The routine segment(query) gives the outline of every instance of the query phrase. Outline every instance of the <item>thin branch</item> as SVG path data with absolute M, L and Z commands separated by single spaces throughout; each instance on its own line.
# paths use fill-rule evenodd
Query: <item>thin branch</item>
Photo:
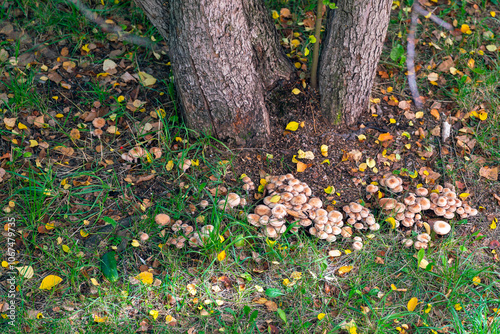
M 160 47 L 147 38 L 131 34 L 124 31 L 117 25 L 107 24 L 104 19 L 91 10 L 86 6 L 79 0 L 65 0 L 74 5 L 81 13 L 84 16 L 90 21 L 94 23 L 100 27 L 103 31 L 109 33 L 113 33 L 117 35 L 119 39 L 130 43 L 136 45 L 151 49 L 157 51 L 161 49 Z
M 320 37 L 322 21 L 323 4 L 323 0 L 318 0 L 317 7 L 317 11 L 315 29 L 315 35 L 316 41 L 314 45 L 313 52 L 313 59 L 311 73 L 311 85 L 313 88 L 317 88 L 317 74 L 319 57 Z
M 414 63 L 415 53 L 415 36 L 417 27 L 418 19 L 418 14 L 416 10 L 412 10 L 411 17 L 411 22 L 409 32 L 407 39 L 407 50 L 408 56 L 406 61 L 408 70 L 408 82 L 411 93 L 413 97 L 414 102 L 417 109 L 422 109 L 423 105 L 421 98 L 418 91 L 418 87 L 416 81 L 416 76 Z
M 454 29 L 452 25 L 450 23 L 446 22 L 435 15 L 431 12 L 425 9 L 418 4 L 418 3 L 414 2 L 413 9 L 419 14 L 427 18 L 428 18 L 440 26 L 448 30 L 449 31 L 453 31 Z

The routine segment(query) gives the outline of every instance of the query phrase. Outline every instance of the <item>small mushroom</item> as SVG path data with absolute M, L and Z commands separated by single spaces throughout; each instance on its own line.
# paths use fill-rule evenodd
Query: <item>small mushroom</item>
M 323 204 L 321 200 L 318 198 L 311 198 L 308 203 L 313 207 L 317 208 L 321 208 Z
M 155 221 L 158 225 L 163 226 L 167 225 L 169 224 L 171 220 L 169 216 L 166 214 L 159 214 L 155 216 Z
M 342 220 L 343 218 L 343 216 L 341 212 L 334 210 L 328 213 L 328 217 L 331 222 L 336 223 Z
M 430 235 L 426 233 L 422 233 L 417 236 L 417 240 L 421 242 L 428 243 L 431 241 L 431 237 Z
M 428 194 L 428 190 L 426 188 L 422 187 L 418 188 L 417 188 L 415 192 L 417 194 L 415 195 L 422 196 L 427 196 Z
M 133 148 L 128 152 L 129 155 L 135 159 L 143 157 L 145 154 L 145 150 L 138 146 Z
M 206 200 L 202 200 L 199 205 L 203 208 L 206 208 L 209 204 L 210 203 Z
M 413 244 L 413 240 L 411 239 L 404 239 L 402 240 L 402 244 L 403 244 L 405 248 L 410 248 Z
M 96 128 L 100 129 L 105 126 L 106 122 L 105 119 L 98 117 L 100 118 L 95 118 L 92 122 L 93 126 Z
M 357 203 L 353 202 L 352 201 L 349 205 L 350 210 L 354 213 L 358 213 L 362 211 L 363 207 L 363 206 Z
M 263 215 L 270 216 L 272 215 L 272 211 L 271 210 L 268 206 L 264 205 L 257 205 L 257 206 L 254 211 L 254 213 L 260 216 L 265 216 Z
M 227 204 L 232 208 L 233 208 L 239 205 L 241 200 L 240 196 L 238 194 L 234 193 L 229 193 L 227 197 Z
M 391 210 L 395 208 L 397 203 L 397 202 L 395 199 L 391 198 L 383 198 L 379 200 L 379 205 L 385 210 Z
M 369 184 L 366 188 L 366 191 L 371 194 L 372 194 L 376 193 L 379 189 L 378 186 L 377 186 L 373 184 Z
M 285 206 L 281 204 L 277 204 L 272 210 L 272 214 L 275 218 L 280 219 L 284 218 L 287 214 L 286 208 Z
M 440 235 L 444 235 L 448 234 L 451 230 L 451 227 L 447 222 L 443 221 L 435 221 L 433 225 L 433 229 L 436 234 Z
M 358 251 L 362 249 L 363 247 L 363 246 L 362 242 L 358 241 L 357 241 L 353 243 L 352 246 L 355 251 Z
M 259 227 L 260 225 L 259 221 L 261 217 L 259 215 L 255 214 L 250 214 L 247 216 L 247 220 L 251 225 Z

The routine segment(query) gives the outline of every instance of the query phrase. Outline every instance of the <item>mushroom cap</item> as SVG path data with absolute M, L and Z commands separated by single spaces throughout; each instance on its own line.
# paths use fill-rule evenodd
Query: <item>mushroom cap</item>
M 272 215 L 272 211 L 268 206 L 264 205 L 260 204 L 262 205 L 257 205 L 254 211 L 254 213 L 260 216 L 267 215 L 267 216 L 271 216 Z
M 464 208 L 463 207 L 459 207 L 456 209 L 456 213 L 460 215 L 464 214 L 465 212 Z
M 367 184 L 366 190 L 367 192 L 372 194 L 378 191 L 379 190 L 378 186 L 377 186 L 373 184 L 369 184 L 368 186 Z
M 365 221 L 367 225 L 371 225 L 375 224 L 376 220 L 375 220 L 374 216 L 370 215 L 371 216 L 366 217 Z
M 398 193 L 403 191 L 404 190 L 402 185 L 397 186 L 396 188 L 392 189 L 393 192 L 397 192 Z
M 214 230 L 214 226 L 212 225 L 206 225 L 201 228 L 201 233 L 204 234 L 209 234 Z
M 363 246 L 362 242 L 358 241 L 357 241 L 353 243 L 352 246 L 355 251 L 358 251 L 362 249 L 363 247 Z
M 312 209 L 312 206 L 310 204 L 306 203 L 302 205 L 302 210 L 305 211 Z
M 347 226 L 346 226 L 342 228 L 341 235 L 346 238 L 348 238 L 352 236 L 353 232 L 351 228 Z
M 419 187 L 421 188 L 417 188 L 415 192 L 418 196 L 427 196 L 429 191 L 427 191 L 429 190 L 423 187 Z
M 426 233 L 422 233 L 417 236 L 417 240 L 421 242 L 428 243 L 431 241 L 431 237 L 430 235 Z
M 403 238 L 402 243 L 404 246 L 404 247 L 408 248 L 412 246 L 413 244 L 413 240 L 411 239 L 404 239 Z
M 390 198 L 383 198 L 379 200 L 379 204 L 383 209 L 387 210 L 391 210 L 395 208 L 397 203 L 396 199 Z
M 231 208 L 232 208 L 239 205 L 241 199 L 239 195 L 235 193 L 229 193 L 227 197 L 227 202 Z
M 245 176 L 242 180 L 243 183 L 248 183 L 252 182 L 251 178 L 247 176 Z
M 394 210 L 395 213 L 404 213 L 407 207 L 402 203 L 398 202 L 395 207 Z
M 334 210 L 330 212 L 329 211 L 328 216 L 329 220 L 335 223 L 339 222 L 340 221 L 343 219 L 343 216 L 341 212 Z
M 317 229 L 314 227 L 310 227 L 309 229 L 309 233 L 312 235 L 316 236 L 317 232 Z
M 274 227 L 280 227 L 284 225 L 286 221 L 274 218 L 270 218 L 272 219 L 269 219 L 268 225 L 270 225 Z
M 320 224 L 326 224 L 328 221 L 328 217 L 326 216 L 317 216 L 314 220 L 315 223 Z
M 351 210 L 349 206 L 347 205 L 342 207 L 344 208 L 343 209 L 345 213 L 350 214 L 351 212 Z
M 300 193 L 304 191 L 304 187 L 303 185 L 299 183 L 300 184 L 293 185 L 294 190 Z
M 438 197 L 435 203 L 437 205 L 441 207 L 443 207 L 447 205 L 448 203 L 447 198 L 443 196 L 439 197 Z
M 271 226 L 267 225 L 269 226 L 266 226 L 265 231 L 266 236 L 270 238 L 275 238 L 279 235 L 278 234 L 275 228 Z
M 422 211 L 429 210 L 431 206 L 431 203 L 429 199 L 424 197 L 421 197 L 417 199 L 417 202 L 420 206 Z
M 309 219 L 301 219 L 299 222 L 300 225 L 306 227 L 312 225 L 312 221 Z
M 326 239 L 325 239 L 326 241 L 332 243 L 330 242 L 335 242 L 337 238 L 336 237 L 335 235 L 331 234 L 330 233 Z
M 478 214 L 478 210 L 474 208 L 472 208 L 469 214 L 469 216 L 476 216 Z
M 244 191 L 248 191 L 252 190 L 252 186 L 251 188 L 250 184 L 244 184 L 242 187 L 242 188 Z
M 443 216 L 444 218 L 449 219 L 453 219 L 455 215 L 454 212 L 448 211 L 447 210 Z
M 169 224 L 171 220 L 170 217 L 166 214 L 165 214 L 162 213 L 155 216 L 155 221 L 158 225 L 163 226 L 167 225 Z
M 289 173 L 285 175 L 284 175 L 286 180 L 290 180 L 295 179 L 294 175 L 290 173 Z
M 251 225 L 259 227 L 260 225 L 259 221 L 261 217 L 259 215 L 255 214 L 250 214 L 248 215 L 247 216 L 247 220 Z
M 307 202 L 307 197 L 303 194 L 299 194 L 291 199 L 290 202 L 293 205 L 301 205 Z
M 436 234 L 440 235 L 444 235 L 448 234 L 451 230 L 451 227 L 447 222 L 443 221 L 435 221 L 433 225 L 433 229 Z
M 448 192 L 444 192 L 444 194 L 443 194 L 446 198 L 451 199 L 455 199 L 457 197 L 455 192 L 449 191 Z
M 319 198 L 311 198 L 308 203 L 312 206 L 317 208 L 321 208 L 323 203 L 322 202 Z
M 280 199 L 286 202 L 287 202 L 293 199 L 294 197 L 292 193 L 288 192 L 282 192 L 280 195 L 281 198 Z
M 328 212 L 326 210 L 322 209 L 317 209 L 316 212 L 316 216 L 328 216 Z
M 369 229 L 372 231 L 376 231 L 380 229 L 380 224 L 376 223 L 372 225 L 370 225 Z
M 312 194 L 312 190 L 308 187 L 304 187 L 304 191 L 303 191 L 306 196 L 310 197 Z
M 417 213 L 421 212 L 421 207 L 417 202 L 416 204 L 408 206 L 408 208 L 407 208 L 410 212 Z
M 402 220 L 401 224 L 406 227 L 412 227 L 414 224 L 414 220 L 415 219 L 406 217 Z
M 268 224 L 270 219 L 268 215 L 264 215 L 259 218 L 259 223 L 262 225 L 266 225 Z
M 92 122 L 92 123 L 94 127 L 99 129 L 103 127 L 106 123 L 105 119 L 98 117 L 100 118 L 95 118 Z
M 141 232 L 139 236 L 140 240 L 143 241 L 147 241 L 149 239 L 149 235 L 143 232 Z
M 427 243 L 418 241 L 417 240 L 414 244 L 414 248 L 418 250 L 421 249 L 427 249 L 428 246 Z
M 347 219 L 347 223 L 350 225 L 351 225 L 355 224 L 357 220 L 355 219 L 357 218 L 351 217 Z
M 199 204 L 202 208 L 206 208 L 209 204 L 210 203 L 206 200 L 202 200 L 202 202 L 201 200 Z
M 286 208 L 285 206 L 281 204 L 277 204 L 272 210 L 272 214 L 275 218 L 280 219 L 284 218 L 287 214 Z
M 439 216 L 443 216 L 446 212 L 446 208 L 445 210 L 444 208 L 439 206 L 434 209 L 434 213 Z
M 352 202 L 349 205 L 350 210 L 354 213 L 358 213 L 362 211 L 363 207 L 363 206 L 358 203 Z
M 301 183 L 301 181 L 297 179 L 291 179 L 288 181 L 288 185 L 293 186 L 297 185 Z
M 416 198 L 415 196 L 410 194 L 410 195 L 404 198 L 404 203 L 407 205 L 411 205 L 415 204 Z
M 385 179 L 385 183 L 386 187 L 391 188 L 389 189 L 394 189 L 401 185 L 403 180 L 395 176 L 392 175 Z
M 439 193 L 443 192 L 443 188 L 444 190 L 443 186 L 439 185 L 436 185 L 434 189 L 438 191 L 438 193 Z
M 137 147 L 132 148 L 128 153 L 131 157 L 136 158 L 136 159 L 139 158 L 143 157 L 145 154 L 145 150 L 140 147 L 137 146 Z
M 336 226 L 332 226 L 332 233 L 333 235 L 337 235 L 341 234 L 342 230 L 340 227 Z
M 324 229 L 325 232 L 329 234 L 332 234 L 332 226 L 329 224 L 325 224 Z
M 363 224 L 358 222 L 359 223 L 356 223 L 353 225 L 355 229 L 360 230 L 364 228 L 364 225 Z

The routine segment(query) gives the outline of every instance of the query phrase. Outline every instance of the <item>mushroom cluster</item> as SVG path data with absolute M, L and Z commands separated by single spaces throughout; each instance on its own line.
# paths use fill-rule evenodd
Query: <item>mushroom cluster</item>
M 437 216 L 443 217 L 447 219 L 453 219 L 456 214 L 462 219 L 477 215 L 478 210 L 470 207 L 469 205 L 462 202 L 457 195 L 454 189 L 449 187 L 444 187 L 438 184 L 430 194 L 431 208 Z
M 359 204 L 360 203 L 351 202 L 350 204 L 343 207 L 343 211 L 350 217 L 347 220 L 347 224 L 351 225 L 357 230 L 370 229 L 372 231 L 380 230 L 380 226 L 376 221 L 374 216 L 369 209 Z
M 235 193 L 229 193 L 225 198 L 218 201 L 218 208 L 221 210 L 228 210 L 233 209 L 238 206 L 244 207 L 247 203 L 246 199 L 242 197 Z M 208 205 L 208 201 L 204 200 L 200 202 L 200 206 L 204 208 Z
M 184 247 L 187 240 L 190 247 L 201 247 L 207 240 L 214 229 L 214 225 L 203 225 L 199 232 L 194 232 L 194 227 L 186 223 L 183 223 L 180 219 L 171 226 L 171 229 L 174 234 L 165 242 L 169 245 L 173 245 L 180 249 Z
M 380 181 L 380 185 L 385 187 L 390 191 L 394 193 L 399 193 L 403 191 L 403 181 L 401 178 L 394 175 L 390 173 L 384 175 L 382 179 Z
M 254 190 L 255 190 L 255 185 L 253 181 L 252 181 L 250 177 L 246 176 L 242 178 L 242 180 L 244 184 L 242 188 L 244 191 L 248 192 Z

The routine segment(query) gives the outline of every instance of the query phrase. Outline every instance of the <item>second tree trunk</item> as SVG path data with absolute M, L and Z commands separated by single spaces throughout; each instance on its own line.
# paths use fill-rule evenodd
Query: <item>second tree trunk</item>
M 344 0 L 339 2 L 333 16 L 330 12 L 327 25 L 327 34 L 325 38 L 320 61 L 319 82 L 319 88 L 321 96 L 321 107 L 323 115 L 333 124 L 344 123 L 348 125 L 354 124 L 363 112 L 368 111 L 368 104 L 377 65 L 381 54 L 388 26 L 392 0 Z

